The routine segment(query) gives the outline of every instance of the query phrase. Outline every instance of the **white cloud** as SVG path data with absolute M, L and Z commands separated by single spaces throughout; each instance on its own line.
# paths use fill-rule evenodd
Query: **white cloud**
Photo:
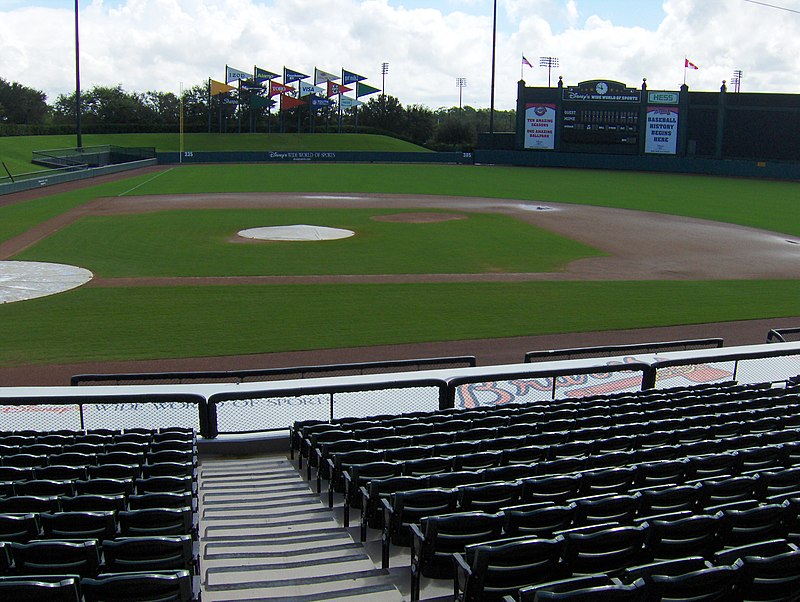
M 278 72 L 285 66 L 311 75 L 315 66 L 335 73 L 342 67 L 369 77 L 367 83 L 381 87 L 380 63 L 389 62 L 386 89 L 404 104 L 421 103 L 434 108 L 458 103 L 457 77 L 467 78 L 463 102 L 480 108 L 489 106 L 491 67 L 491 3 L 487 0 L 431 1 L 426 9 L 417 0 L 409 8 L 379 0 L 123 0 L 112 3 L 94 0 L 80 10 L 82 88 L 121 84 L 127 91 L 172 90 L 222 78 L 226 64 L 248 71 L 254 65 Z M 560 66 L 552 76 L 563 75 L 567 85 L 588 79 L 610 78 L 638 87 L 645 76 L 651 88 L 675 89 L 682 84 L 684 55 L 702 68 L 687 75 L 691 89 L 714 90 L 737 69 L 743 69 L 743 91 L 797 92 L 800 88 L 800 37 L 796 37 L 800 16 L 748 3 L 713 0 L 664 0 L 664 19 L 656 30 L 615 25 L 612 21 L 581 12 L 575 0 L 503 0 L 499 1 L 495 107 L 513 108 L 523 52 L 535 66 L 539 56 L 559 56 Z M 15 0 L 0 3 L 0 77 L 45 91 L 51 100 L 74 89 L 74 17 L 71 2 L 67 8 L 23 6 Z M 547 85 L 547 71 L 538 67 L 522 72 L 529 85 Z M 800 0 L 784 0 L 789 3 L 800 8 Z

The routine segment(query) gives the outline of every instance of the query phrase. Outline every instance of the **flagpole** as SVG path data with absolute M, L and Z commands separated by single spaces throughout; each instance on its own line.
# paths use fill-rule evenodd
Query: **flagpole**
M 685 57 L 684 62 L 684 71 L 683 84 L 685 87 L 686 83 L 686 79 L 687 65 L 688 58 L 686 57 Z
M 76 143 L 78 149 L 82 149 L 81 112 L 80 70 L 79 33 L 79 0 L 75 0 L 75 63 L 76 85 L 76 130 L 77 138 Z
M 180 82 L 179 92 L 180 96 L 179 101 L 179 112 L 180 110 L 179 118 L 179 163 L 182 163 L 182 159 L 184 154 L 184 109 L 183 88 L 183 84 L 184 83 Z

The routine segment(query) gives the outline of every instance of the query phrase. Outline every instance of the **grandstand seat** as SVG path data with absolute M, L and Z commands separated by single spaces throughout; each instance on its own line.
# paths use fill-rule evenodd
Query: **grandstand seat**
M 371 480 L 368 485 L 360 488 L 361 502 L 361 524 L 360 541 L 366 541 L 367 535 L 367 528 L 383 529 L 383 507 L 382 500 L 399 491 L 409 491 L 415 489 L 424 489 L 427 485 L 428 479 L 424 477 L 415 477 L 405 475 L 385 479 Z
M 10 482 L 28 480 L 33 479 L 35 475 L 35 468 L 27 467 L 22 467 L 0 466 L 0 482 Z
M 455 432 L 451 431 L 436 431 L 424 433 L 412 436 L 413 445 L 418 446 L 433 446 L 453 442 L 455 439 Z
M 742 474 L 759 471 L 776 470 L 783 468 L 783 457 L 781 447 L 773 445 L 766 445 L 768 446 L 753 448 L 748 448 L 737 450 L 738 468 L 739 474 Z
M 48 579 L 34 576 L 26 576 L 24 577 L 8 577 L 0 578 L 0 599 L 18 601 L 65 602 L 83 602 L 78 577 L 60 577 Z
M 633 485 L 636 475 L 636 468 L 630 466 L 628 467 L 620 467 L 588 470 L 582 474 L 580 487 L 578 494 L 582 497 L 605 494 L 618 494 L 627 493 Z
M 396 449 L 413 445 L 413 439 L 407 436 L 392 435 L 390 436 L 373 439 L 367 441 L 367 449 L 372 450 L 379 450 L 383 452 L 390 449 Z
M 496 481 L 511 481 L 520 480 L 536 476 L 536 468 L 535 464 L 510 464 L 512 465 L 499 466 L 488 468 L 482 471 L 483 480 L 487 482 Z
M 407 476 L 426 476 L 452 471 L 453 457 L 433 456 L 416 460 L 411 460 L 404 463 L 403 473 Z
M 188 506 L 194 508 L 196 505 L 191 492 L 160 492 L 158 493 L 132 494 L 127 498 L 129 509 L 133 510 L 147 508 L 180 508 Z
M 411 600 L 419 600 L 420 577 L 437 578 L 452 578 L 454 573 L 453 553 L 463 553 L 465 546 L 496 539 L 501 536 L 503 516 L 499 514 L 489 514 L 481 512 L 461 512 L 454 514 L 423 517 L 418 524 L 411 524 Z
M 525 445 L 525 446 L 502 451 L 502 459 L 501 461 L 503 465 L 528 464 L 544 461 L 547 454 L 547 447 L 539 445 Z
M 148 444 L 152 440 L 153 432 L 148 429 L 127 429 L 122 433 L 113 435 L 113 443 L 133 443 Z
M 759 473 L 759 488 L 758 497 L 761 499 L 774 499 L 781 496 L 787 498 L 793 495 L 800 495 L 800 466 L 797 466 L 784 469 L 763 471 Z
M 144 451 L 137 453 L 129 451 L 106 451 L 95 456 L 97 464 L 129 464 L 140 465 L 144 463 L 145 455 Z
M 140 478 L 135 480 L 134 485 L 136 493 L 140 495 L 150 493 L 172 493 L 193 492 L 195 484 L 193 478 L 186 476 L 182 477 L 166 476 L 157 476 L 159 477 Z
M 322 479 L 328 479 L 328 489 L 329 507 L 333 507 L 333 492 L 344 492 L 344 480 L 343 473 L 352 465 L 382 461 L 383 454 L 380 450 L 358 449 L 331 453 L 323 462 L 322 458 L 317 468 L 316 481 L 317 493 L 321 493 Z
M 432 448 L 427 446 L 417 445 L 408 445 L 410 446 L 393 449 L 388 449 L 384 451 L 383 460 L 388 462 L 403 461 L 428 457 L 432 456 Z
M 740 582 L 741 598 L 747 600 L 795 600 L 800 589 L 800 550 L 793 550 L 778 554 L 767 556 L 747 555 L 735 562 L 741 576 Z
M 466 511 L 498 512 L 502 507 L 514 505 L 518 502 L 522 484 L 518 482 L 487 482 L 473 485 L 465 485 L 457 487 L 459 508 Z
M 101 551 L 97 540 L 75 541 L 38 540 L 27 543 L 11 543 L 11 552 L 14 562 L 15 573 L 19 575 L 79 575 L 83 577 L 89 577 L 96 576 L 100 569 Z
M 191 535 L 196 532 L 195 517 L 191 507 L 181 508 L 150 508 L 119 512 L 117 516 L 119 523 L 120 535 L 126 537 L 172 535 Z
M 193 590 L 191 574 L 187 571 L 179 571 L 139 573 L 110 573 L 100 575 L 96 578 L 88 578 L 82 579 L 80 584 L 85 602 L 126 602 L 133 599 L 139 602 L 159 602 L 163 601 L 178 602 L 189 602 L 197 598 Z
M 61 509 L 64 511 L 114 511 L 126 509 L 126 497 L 123 495 L 108 495 L 84 494 L 73 496 L 65 496 L 61 498 Z
M 588 468 L 588 456 L 582 457 L 563 458 L 541 462 L 537 464 L 537 473 L 542 476 L 555 475 L 562 475 L 572 473 L 582 472 Z
M 648 545 L 653 560 L 666 560 L 698 555 L 708 559 L 721 548 L 719 532 L 722 527 L 723 517 L 722 512 L 714 515 L 693 515 L 673 520 L 664 520 L 654 519 L 648 522 L 649 526 Z
M 430 475 L 425 477 L 427 479 L 426 486 L 432 488 L 441 488 L 450 489 L 464 485 L 475 485 L 483 482 L 483 475 L 479 472 L 461 471 L 455 472 L 447 472 Z
M 498 451 L 478 451 L 478 452 L 460 455 L 456 456 L 453 461 L 453 470 L 458 471 L 466 470 L 471 471 L 477 471 L 500 466 L 502 458 L 502 452 Z
M 759 484 L 757 475 L 751 475 L 741 476 L 718 480 L 705 480 L 700 482 L 700 494 L 698 500 L 699 507 L 706 508 L 734 502 L 757 499 L 757 495 Z
M 42 467 L 38 467 L 34 469 L 35 480 L 52 480 L 61 481 L 81 479 L 87 478 L 87 472 L 86 467 L 78 466 L 52 465 Z
M 691 556 L 672 560 L 664 560 L 626 568 L 619 575 L 620 580 L 626 583 L 631 583 L 639 579 L 647 581 L 654 575 L 678 575 L 696 571 L 713 566 L 709 561 L 700 556 Z
M 439 444 L 434 444 L 431 456 L 455 456 L 480 452 L 480 442 L 474 441 L 455 441 Z
M 570 528 L 574 522 L 576 505 L 572 503 L 565 505 L 554 505 L 546 502 L 544 503 L 506 507 L 502 510 L 504 517 L 504 533 L 509 537 L 535 536 L 545 538 L 551 538 L 555 532 Z
M 580 600 L 588 600 L 609 599 L 599 593 L 607 594 L 609 587 L 618 588 L 621 582 L 606 575 L 592 575 L 588 576 L 571 577 L 555 581 L 551 581 L 534 585 L 530 585 L 520 588 L 518 594 L 518 602 L 532 602 L 543 599 L 542 596 L 551 596 L 549 600 L 554 595 L 569 596 L 573 594 L 578 595 Z M 621 596 L 631 595 L 623 590 Z M 637 583 L 636 588 L 640 588 L 641 584 Z
M 688 457 L 687 478 L 688 481 L 697 480 L 718 479 L 730 476 L 736 476 L 738 472 L 739 461 L 738 456 L 735 452 L 723 452 L 706 455 Z
M 497 438 L 497 428 L 491 428 L 489 427 L 477 428 L 474 426 L 465 431 L 456 433 L 455 442 L 473 442 L 478 443 L 478 449 L 475 451 L 480 451 L 483 441 L 489 439 Z
M 700 493 L 700 484 L 686 485 L 639 490 L 641 496 L 639 516 L 645 517 L 687 510 L 695 511 Z
M 114 539 L 117 530 L 115 513 L 111 511 L 94 511 L 92 512 L 71 512 L 41 513 L 40 519 L 45 537 L 49 539 L 95 539 L 99 541 L 106 539 Z
M 498 432 L 496 437 L 486 439 L 481 442 L 480 451 L 499 451 L 510 450 L 525 446 L 525 436 L 506 436 Z
M 739 579 L 739 566 L 718 566 L 703 569 L 679 575 L 653 575 L 647 584 L 648 595 L 654 599 L 660 600 L 737 600 L 737 587 Z
M 350 451 L 367 449 L 367 441 L 362 439 L 357 439 L 350 437 L 345 439 L 337 439 L 333 441 L 324 441 L 315 446 L 310 450 L 306 469 L 307 479 L 310 481 L 312 477 L 312 469 L 316 469 L 319 474 L 320 470 L 324 471 L 327 479 L 327 460 L 332 454 Z
M 463 553 L 455 554 L 455 574 L 454 581 L 455 599 L 461 602 L 495 602 L 507 595 L 516 595 L 520 587 L 565 577 L 569 573 L 562 560 L 565 542 L 564 538 L 544 539 L 534 537 L 495 541 L 467 546 Z
M 0 514 L 0 541 L 11 542 L 26 543 L 31 540 L 39 537 L 41 530 L 41 525 L 39 519 L 39 515 L 34 513 L 16 513 L 12 514 Z
M 424 517 L 453 513 L 457 507 L 457 492 L 452 489 L 431 488 L 422 490 L 406 491 L 399 491 L 382 500 L 384 517 L 382 541 L 382 568 L 389 568 L 389 559 L 390 545 L 409 547 L 411 540 L 411 534 L 410 525 L 418 522 Z
M 86 469 L 88 477 L 92 479 L 101 478 L 131 480 L 137 478 L 141 473 L 141 467 L 138 465 L 116 464 L 104 464 L 89 466 Z
M 632 465 L 636 463 L 636 450 L 630 450 L 628 451 L 622 451 L 606 452 L 590 456 L 588 466 L 592 469 L 618 468 Z
M 793 522 L 791 514 L 797 517 L 797 509 L 787 504 L 767 504 L 743 510 L 723 510 L 724 520 L 720 532 L 720 536 L 723 546 L 728 547 L 739 546 L 774 539 L 785 539 L 788 535 L 790 521 Z
M 719 550 L 711 557 L 711 564 L 715 566 L 726 566 L 734 564 L 737 560 L 742 559 L 748 556 L 765 557 L 775 556 L 780 554 L 798 550 L 797 546 L 782 539 L 777 539 L 758 542 Z
M 344 508 L 345 515 L 344 519 L 345 527 L 349 526 L 349 508 L 360 508 L 361 498 L 359 494 L 360 488 L 365 486 L 368 482 L 374 479 L 381 479 L 400 476 L 402 469 L 402 464 L 398 462 L 379 461 L 349 466 L 343 473 L 344 487 Z
M 541 476 L 522 480 L 522 489 L 520 493 L 520 503 L 527 504 L 542 502 L 549 502 L 555 504 L 564 503 L 568 500 L 577 496 L 581 480 L 580 475 L 574 474 L 567 475 Z
M 64 481 L 44 479 L 34 479 L 36 480 L 23 481 L 15 483 L 14 488 L 16 494 L 22 496 L 55 496 L 74 495 L 74 490 L 73 482 L 68 480 Z
M 576 576 L 619 571 L 648 559 L 649 553 L 646 545 L 649 525 L 645 524 L 635 526 L 621 526 L 606 528 L 592 532 L 567 531 L 564 535 L 566 540 L 565 560 L 572 574 Z
M 3 466 L 17 467 L 22 468 L 32 468 L 44 466 L 48 464 L 48 457 L 45 455 L 38 455 L 22 453 L 12 453 L 8 455 L 2 453 L 2 462 Z M 12 451 L 19 451 L 15 449 Z
M 13 496 L 0 498 L 0 513 L 6 513 L 55 512 L 60 509 L 58 496 L 33 496 L 25 495 L 23 496 Z
M 193 548 L 193 541 L 191 535 L 176 535 L 174 536 L 120 537 L 114 540 L 105 540 L 102 544 L 102 549 L 105 560 L 105 571 L 110 572 L 185 570 L 197 575 L 197 560 Z
M 624 495 L 598 496 L 572 500 L 576 507 L 574 522 L 576 526 L 591 525 L 609 522 L 614 522 L 624 525 L 632 523 L 640 508 L 640 494 Z
M 88 453 L 75 451 L 75 452 L 69 451 L 71 452 L 63 452 L 50 457 L 49 462 L 52 465 L 70 466 L 85 467 L 96 464 L 97 454 Z
M 549 447 L 547 457 L 548 460 L 554 460 L 574 458 L 584 458 L 589 456 L 592 451 L 592 441 L 573 441 L 568 443 L 563 443 Z
M 85 480 L 78 480 L 74 481 L 76 494 L 81 495 L 87 494 L 102 495 L 120 495 L 129 496 L 133 491 L 133 479 L 93 478 Z
M 163 449 L 156 451 L 152 449 L 145 454 L 145 462 L 152 464 L 167 462 L 196 464 L 196 458 L 192 451 L 188 451 L 177 449 Z

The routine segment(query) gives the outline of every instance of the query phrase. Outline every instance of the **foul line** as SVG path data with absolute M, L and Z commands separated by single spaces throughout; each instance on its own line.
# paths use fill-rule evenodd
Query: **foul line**
M 174 169 L 174 167 L 158 173 L 149 179 L 121 193 L 117 195 L 119 197 L 124 196 L 142 186 L 151 182 L 162 175 L 168 173 Z

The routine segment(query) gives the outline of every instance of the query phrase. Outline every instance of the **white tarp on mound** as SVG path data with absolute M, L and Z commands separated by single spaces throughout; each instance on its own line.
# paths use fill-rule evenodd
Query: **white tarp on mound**
M 85 269 L 69 265 L 38 262 L 12 261 L 0 261 L 0 303 L 6 303 L 31 299 L 51 295 L 75 288 L 91 280 L 94 274 Z
M 276 241 L 310 241 L 333 240 L 347 238 L 352 236 L 356 233 L 350 230 L 311 225 L 300 224 L 296 225 L 277 226 L 254 228 L 243 230 L 238 233 L 239 236 L 252 239 Z

